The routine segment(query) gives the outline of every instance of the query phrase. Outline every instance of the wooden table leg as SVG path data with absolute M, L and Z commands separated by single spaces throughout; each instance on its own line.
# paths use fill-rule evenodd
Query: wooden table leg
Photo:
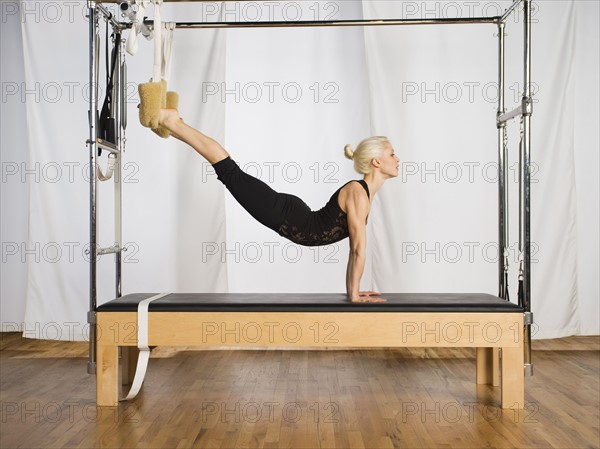
M 96 354 L 97 358 L 96 379 L 96 400 L 98 406 L 106 406 L 113 407 L 118 406 L 119 380 L 118 346 L 112 346 L 98 345 Z
M 506 348 L 502 348 L 502 363 L 501 396 L 502 408 L 507 409 L 523 409 L 525 405 L 524 398 L 524 356 L 523 347 L 514 347 Z
M 477 384 L 482 384 L 486 385 L 499 386 L 500 382 L 499 375 L 500 375 L 499 348 L 477 348 L 477 376 Z

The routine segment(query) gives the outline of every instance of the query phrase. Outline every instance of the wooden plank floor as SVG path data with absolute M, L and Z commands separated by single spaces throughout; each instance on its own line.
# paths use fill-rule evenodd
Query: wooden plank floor
M 1 448 L 404 448 L 599 448 L 600 337 L 580 337 L 534 342 L 535 376 L 526 379 L 526 409 L 520 412 L 499 409 L 497 388 L 475 385 L 475 352 L 470 349 L 436 349 L 283 351 L 271 350 L 237 351 L 201 351 L 161 348 L 154 351 L 142 393 L 135 401 L 114 409 L 95 407 L 95 378 L 86 374 L 87 344 L 26 340 L 18 334 L 1 334 L 0 359 L 0 397 L 1 401 L 0 444 Z

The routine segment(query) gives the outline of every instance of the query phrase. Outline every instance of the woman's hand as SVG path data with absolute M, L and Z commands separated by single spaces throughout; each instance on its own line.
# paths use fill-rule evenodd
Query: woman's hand
M 366 292 L 359 292 L 359 295 L 362 296 L 381 296 L 381 293 L 372 291 L 368 291 Z
M 351 297 L 351 302 L 362 303 L 376 303 L 387 302 L 386 298 L 381 298 L 379 292 L 374 292 L 371 291 L 367 292 L 359 292 L 358 296 Z

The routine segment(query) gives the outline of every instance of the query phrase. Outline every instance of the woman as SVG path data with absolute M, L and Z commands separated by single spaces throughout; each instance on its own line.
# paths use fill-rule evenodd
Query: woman
M 345 149 L 345 156 L 354 161 L 355 170 L 365 177 L 359 181 L 351 181 L 335 192 L 325 207 L 315 213 L 300 199 L 294 196 L 276 192 L 261 181 L 243 172 L 219 143 L 184 123 L 175 109 L 160 111 L 160 124 L 169 131 L 171 135 L 191 146 L 213 166 L 218 177 L 238 202 L 258 221 L 294 243 L 307 246 L 329 245 L 350 237 L 350 251 L 347 270 L 346 283 L 348 297 L 353 302 L 384 302 L 377 292 L 359 292 L 360 283 L 366 260 L 366 224 L 372 200 L 385 181 L 398 176 L 399 160 L 386 137 L 375 137 L 365 139 L 354 151 L 349 144 Z

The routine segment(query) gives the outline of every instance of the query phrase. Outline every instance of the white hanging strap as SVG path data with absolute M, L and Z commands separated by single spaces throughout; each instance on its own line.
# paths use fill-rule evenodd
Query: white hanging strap
M 131 30 L 126 43 L 126 52 L 133 56 L 137 53 L 138 49 L 138 43 L 137 36 L 139 32 L 138 19 L 137 12 L 133 21 Z
M 176 22 L 165 22 L 163 27 L 166 32 L 163 38 L 164 42 L 164 46 L 162 60 L 162 74 L 163 78 L 168 82 L 170 80 L 171 70 L 171 64 L 172 54 L 174 35 L 174 31 L 176 27 Z
M 141 301 L 138 305 L 137 316 L 137 320 L 138 334 L 137 339 L 138 343 L 139 355 L 133 382 L 130 390 L 126 397 L 119 400 L 121 401 L 128 401 L 134 399 L 140 391 L 146 372 L 150 355 L 150 351 L 148 343 L 148 320 L 149 316 L 148 312 L 150 303 L 169 295 L 169 293 L 162 293 Z
M 115 154 L 111 153 L 108 157 L 108 163 L 107 167 L 106 174 L 103 173 L 101 167 L 97 164 L 97 176 L 100 181 L 107 181 L 111 179 L 114 173 L 114 169 L 116 164 L 117 158 Z
M 142 29 L 143 21 L 146 11 L 147 7 L 149 6 L 150 0 L 136 0 L 135 2 L 138 7 L 138 9 L 134 16 L 132 22 L 132 26 L 126 45 L 126 51 L 132 56 L 136 54 L 138 50 L 138 35 Z
M 162 39 L 162 22 L 160 12 L 160 5 L 162 4 L 162 0 L 152 0 L 154 7 L 154 58 L 153 81 L 155 83 L 161 82 L 162 72 L 162 48 L 163 44 Z

